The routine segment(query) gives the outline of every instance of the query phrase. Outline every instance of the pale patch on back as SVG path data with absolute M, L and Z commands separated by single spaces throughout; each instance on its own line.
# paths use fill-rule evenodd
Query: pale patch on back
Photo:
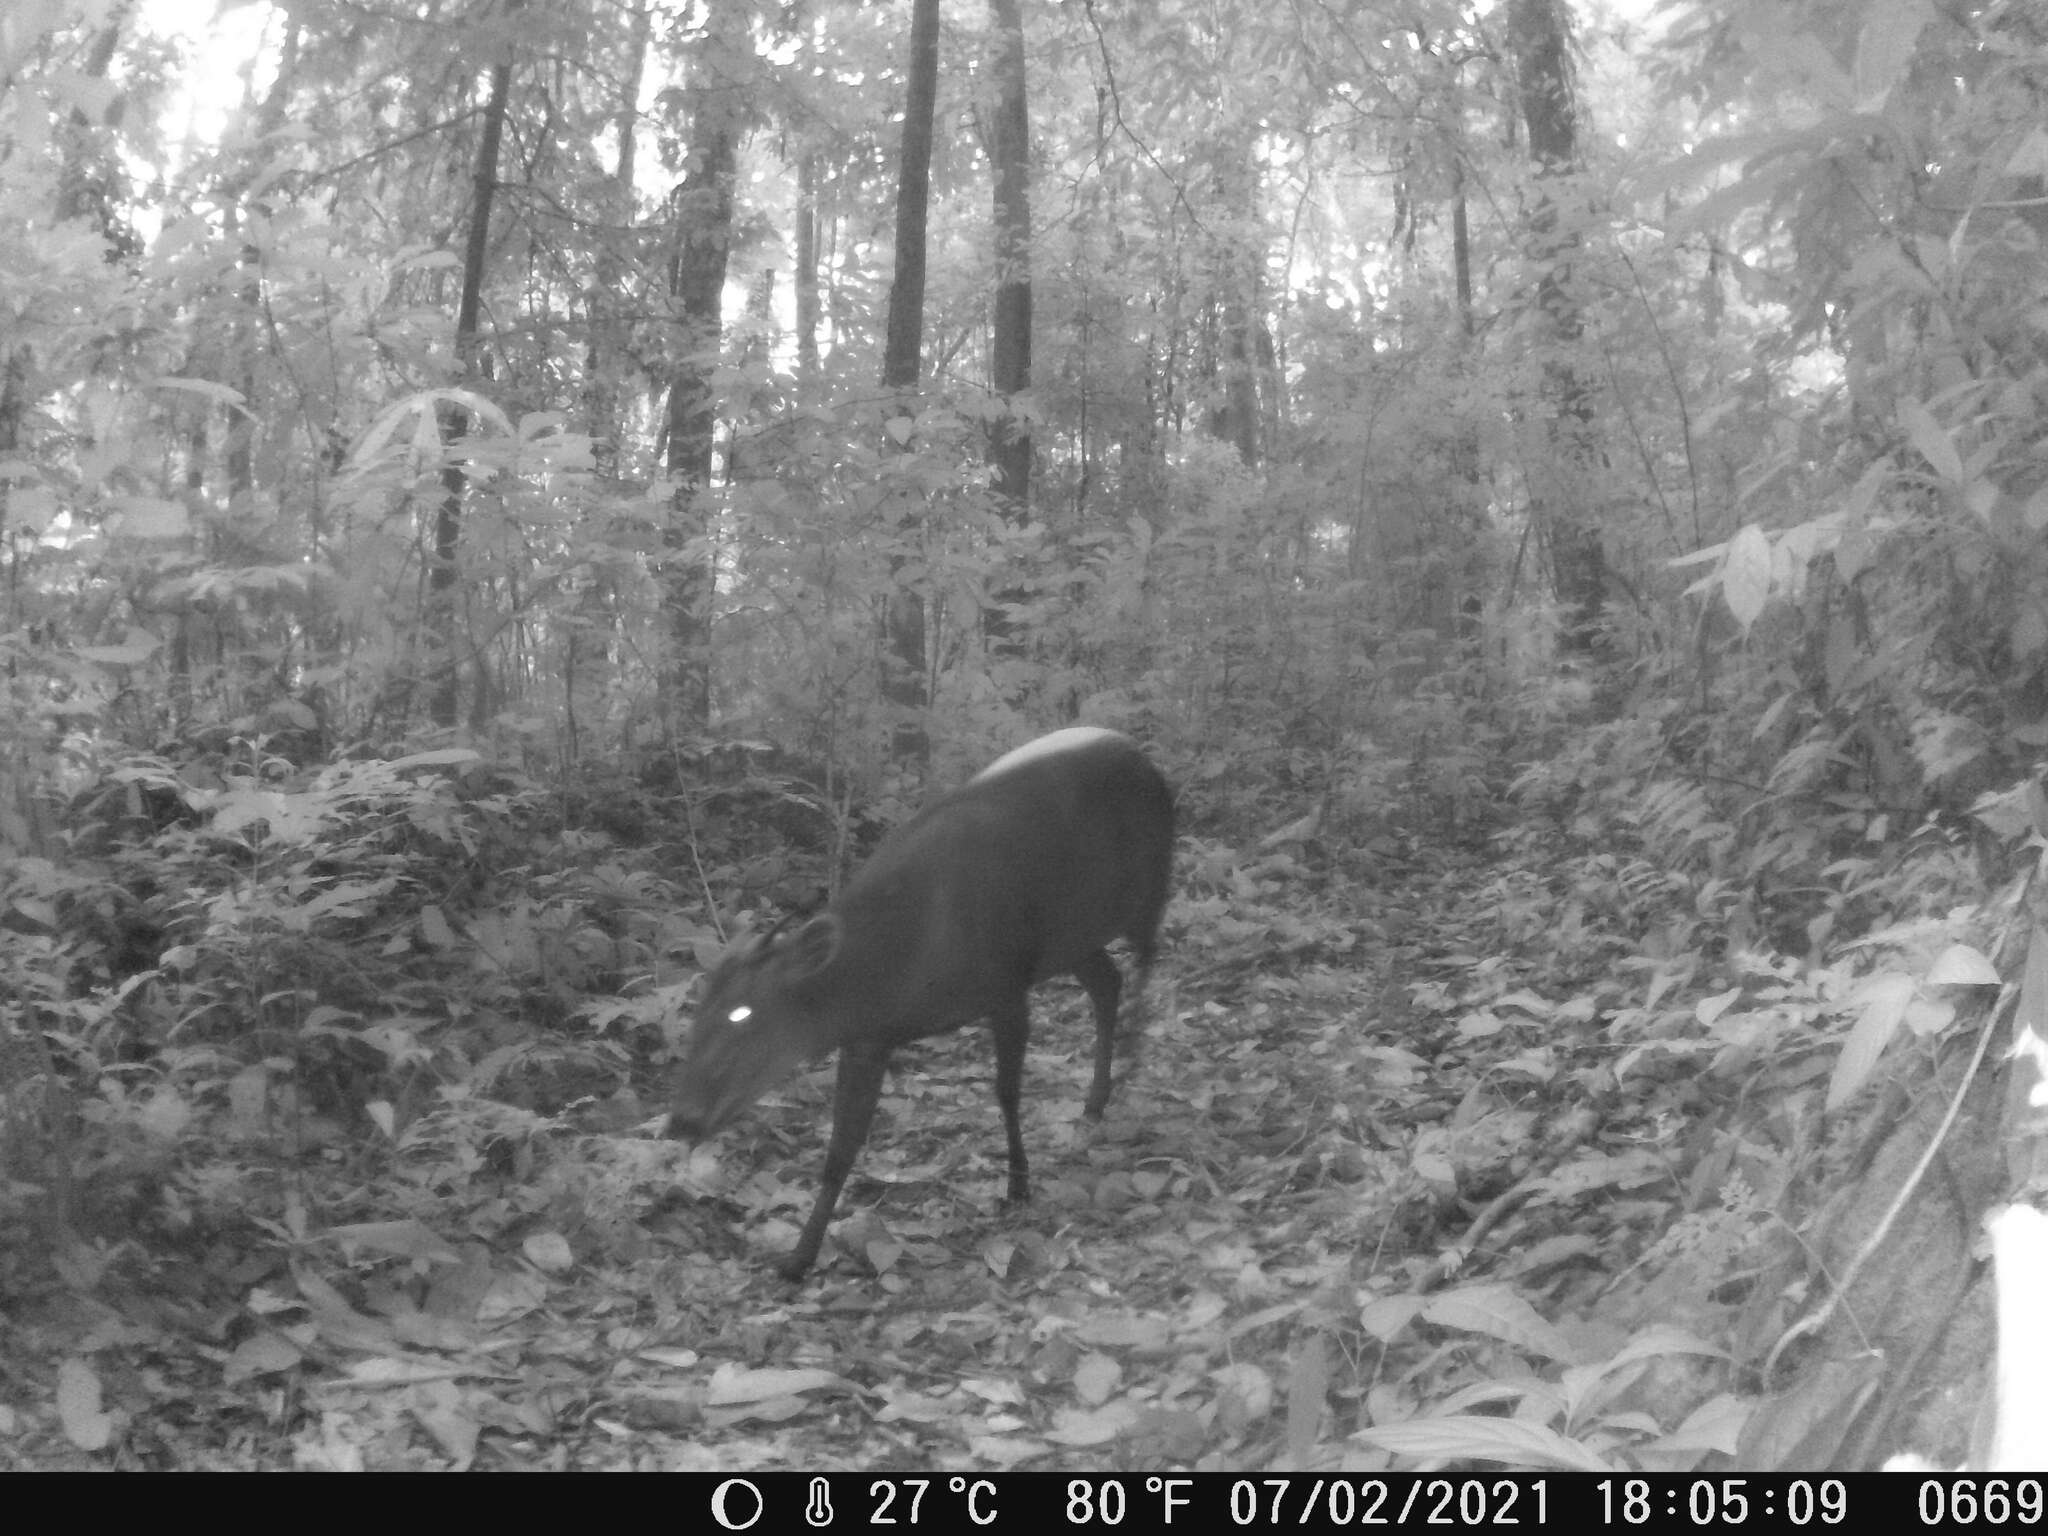
M 1119 733 L 1105 728 L 1092 726 L 1078 726 L 1058 730 L 1024 744 L 1001 757 L 977 774 L 971 782 L 978 782 L 1010 771 L 1029 762 L 1061 753 L 1076 751 L 1104 740 L 1117 737 Z

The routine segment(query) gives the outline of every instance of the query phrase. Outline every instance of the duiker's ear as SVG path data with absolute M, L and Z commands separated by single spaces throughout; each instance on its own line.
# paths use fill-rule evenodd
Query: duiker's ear
M 807 979 L 828 964 L 839 950 L 843 936 L 842 923 L 836 915 L 823 914 L 807 922 L 777 948 L 791 980 Z

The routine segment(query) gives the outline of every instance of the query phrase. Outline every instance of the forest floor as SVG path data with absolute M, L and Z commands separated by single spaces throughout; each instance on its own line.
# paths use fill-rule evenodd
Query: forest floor
M 1286 901 L 1300 867 L 1280 858 L 1262 871 L 1263 920 L 1223 919 L 1196 900 L 1170 921 L 1143 1055 L 1096 1128 L 1079 1120 L 1090 1036 L 1078 987 L 1051 983 L 1036 994 L 1024 1117 L 1035 1198 L 1001 1215 L 1002 1143 L 987 1032 L 974 1028 L 902 1053 L 816 1270 L 796 1287 L 772 1275 L 814 1193 L 829 1110 L 830 1064 L 800 1075 L 706 1148 L 658 1140 L 658 1086 L 572 1107 L 546 1135 L 410 1142 L 376 1180 L 342 1147 L 285 1175 L 269 1214 L 236 1229 L 198 1222 L 178 1250 L 99 1244 L 103 1270 L 35 1286 L 19 1252 L 0 1281 L 17 1291 L 0 1334 L 11 1377 L 59 1379 L 57 1416 L 0 1405 L 13 1466 L 105 1465 L 79 1448 L 109 1435 L 127 1465 L 912 1470 L 1377 1469 L 1390 1463 L 1373 1427 L 1531 1385 L 1530 1360 L 1611 1356 L 1672 1311 L 1652 1272 L 1629 1270 L 1678 1198 L 1655 1150 L 1673 1101 L 1651 1095 L 1608 1124 L 1594 1106 L 1610 1076 L 1596 1018 L 1615 1003 L 1611 935 L 1542 917 L 1541 881 L 1442 850 Z M 1588 1439 L 1560 1436 L 1518 1452 L 1463 1441 L 1442 1452 L 1530 1465 L 1602 1465 Z M 1709 1388 L 1665 1376 L 1657 1411 L 1666 1432 Z M 1502 910 L 1518 903 L 1537 942 L 1519 962 L 1502 946 Z

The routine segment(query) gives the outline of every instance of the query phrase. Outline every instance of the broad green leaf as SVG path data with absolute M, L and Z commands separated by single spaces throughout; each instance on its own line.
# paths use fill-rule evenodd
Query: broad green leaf
M 1445 1292 L 1426 1301 L 1421 1314 L 1424 1320 L 1441 1326 L 1490 1336 L 1555 1361 L 1570 1363 L 1578 1356 L 1568 1340 L 1517 1293 L 1505 1285 L 1478 1285 Z
M 1950 946 L 1934 961 L 1927 974 L 1926 981 L 1932 984 L 1999 986 L 2001 979 L 1991 961 L 1974 947 L 1958 943 Z
M 1770 592 L 1772 554 L 1769 538 L 1752 523 L 1746 526 L 1730 541 L 1727 560 L 1722 573 L 1722 590 L 1730 611 L 1746 631 L 1763 611 Z
M 1918 990 L 1913 978 L 1900 972 L 1884 972 L 1870 979 L 1857 989 L 1857 1020 L 1845 1040 L 1827 1091 L 1826 1108 L 1832 1112 L 1856 1093 L 1869 1078 L 1886 1045 L 1897 1030 Z
M 1899 403 L 1899 417 L 1912 445 L 1940 477 L 1951 482 L 1960 482 L 1963 477 L 1963 465 L 1959 454 L 1950 436 L 1919 401 L 1908 398 Z
M 1855 61 L 1855 84 L 1860 107 L 1867 111 L 1878 111 L 1894 86 L 1902 79 L 1911 63 L 1919 35 L 1934 13 L 1930 0 L 1867 0 Z

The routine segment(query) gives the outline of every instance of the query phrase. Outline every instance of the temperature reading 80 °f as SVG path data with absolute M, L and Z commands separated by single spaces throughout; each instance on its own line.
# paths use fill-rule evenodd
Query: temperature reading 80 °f
M 1073 1479 L 1067 1485 L 1066 1515 L 1069 1525 L 1094 1525 L 1117 1526 L 1123 1522 L 1126 1512 L 1126 1500 L 1122 1484 L 1114 1480 L 1092 1483 L 1083 1479 Z

